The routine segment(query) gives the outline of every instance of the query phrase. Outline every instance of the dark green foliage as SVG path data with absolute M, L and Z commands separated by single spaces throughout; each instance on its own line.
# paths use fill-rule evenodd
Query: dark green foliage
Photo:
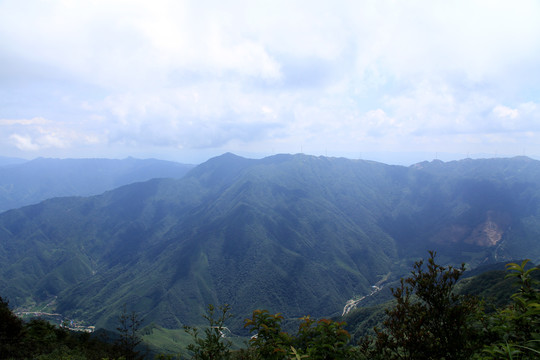
M 454 287 L 464 270 L 464 264 L 460 268 L 444 267 L 435 263 L 435 253 L 431 251 L 427 264 L 422 261 L 416 262 L 411 276 L 401 280 L 401 287 L 392 290 L 396 301 L 395 307 L 387 311 L 387 317 L 383 324 L 383 330 L 376 330 L 375 353 L 389 359 L 468 359 L 478 345 L 474 341 L 476 335 L 473 321 L 479 310 L 478 302 L 471 298 L 465 298 L 454 293 Z
M 246 319 L 244 327 L 249 328 L 250 333 L 255 333 L 250 340 L 250 345 L 262 359 L 283 359 L 292 344 L 292 337 L 281 329 L 281 324 L 283 317 L 280 313 L 272 315 L 266 310 L 254 310 L 251 319 Z
M 540 295 L 539 282 L 532 277 L 532 273 L 540 269 L 536 267 L 526 269 L 527 259 L 520 264 L 513 263 L 507 264 L 508 278 L 516 279 L 519 289 L 511 296 L 512 304 L 486 320 L 486 330 L 492 338 L 491 344 L 485 346 L 483 352 L 478 358 L 485 359 L 499 359 L 503 358 L 520 359 L 540 359 Z
M 299 330 L 294 342 L 297 349 L 302 349 L 309 359 L 326 360 L 336 359 L 334 360 L 346 359 L 349 355 L 350 349 L 348 346 L 350 335 L 344 328 L 345 322 L 338 322 L 328 319 L 323 319 L 316 321 L 307 316 L 302 319 Z
M 425 261 L 416 262 L 410 277 L 401 280 L 399 288 L 391 290 L 396 300 L 394 306 L 387 310 L 382 330 L 376 329 L 376 337 L 366 337 L 359 347 L 352 345 L 345 323 L 328 319 L 314 319 L 308 316 L 298 319 L 298 331 L 293 335 L 282 329 L 283 316 L 256 309 L 251 318 L 245 319 L 245 326 L 253 335 L 247 349 L 231 351 L 231 343 L 225 336 L 225 322 L 231 318 L 229 305 L 214 308 L 211 304 L 203 317 L 208 323 L 201 336 L 199 328 L 186 326 L 185 330 L 193 337 L 193 343 L 187 347 L 191 358 L 203 360 L 218 359 L 254 360 L 271 359 L 363 359 L 475 359 L 479 360 L 510 359 L 526 360 L 537 359 L 540 354 L 540 294 L 537 281 L 533 276 L 539 268 L 526 266 L 528 261 L 507 264 L 507 278 L 515 280 L 519 287 L 511 297 L 512 304 L 491 314 L 484 313 L 477 300 L 454 292 L 456 285 L 464 271 L 464 267 L 441 266 L 435 262 L 435 253 L 430 251 L 430 257 Z M 113 358 L 142 359 L 136 348 L 140 341 L 138 334 L 140 322 L 136 313 L 129 313 L 124 309 L 120 316 L 119 337 L 115 346 L 105 343 L 88 333 L 76 334 L 37 318 L 24 324 L 15 317 L 4 300 L 0 299 L 0 330 L 3 337 L 1 358 L 28 359 L 71 359 L 76 360 Z M 179 354 L 174 355 L 158 354 L 157 359 L 181 358 Z
M 480 297 L 485 300 L 486 311 L 492 311 L 496 308 L 501 308 L 510 304 L 511 300 L 510 296 L 514 293 L 514 281 L 511 279 L 505 279 L 505 271 L 496 271 L 491 271 L 481 274 L 469 279 L 465 279 L 460 283 L 459 292 L 465 294 Z
M 384 320 L 386 315 L 385 311 L 389 306 L 389 302 L 385 302 L 376 306 L 361 307 L 352 311 L 343 318 L 347 324 L 347 329 L 351 336 L 353 342 L 357 342 L 366 336 L 375 334 L 374 327 L 380 326 Z
M 187 350 L 192 353 L 192 359 L 199 360 L 225 360 L 229 358 L 230 352 L 231 342 L 225 338 L 225 322 L 233 316 L 230 313 L 230 306 L 226 305 L 220 306 L 216 309 L 211 303 L 208 307 L 207 313 L 203 315 L 207 322 L 207 326 L 204 331 L 204 337 L 200 336 L 198 327 L 184 326 L 185 331 L 193 337 L 193 344 L 188 345 Z
M 63 339 L 67 337 L 67 331 L 63 329 L 58 328 L 46 321 L 41 319 L 34 319 L 26 324 L 25 345 L 24 343 L 26 349 L 32 349 L 32 352 L 36 354 L 48 354 L 52 352 Z
M 472 273 L 474 276 L 461 280 L 458 286 L 458 293 L 475 296 L 484 299 L 485 303 L 485 311 L 491 313 L 497 309 L 501 309 L 506 307 L 512 303 L 512 296 L 515 292 L 517 284 L 514 277 L 505 276 L 508 272 L 504 270 L 506 264 L 500 264 L 493 270 L 486 268 L 484 272 L 472 272 L 467 271 L 466 273 Z M 534 271 L 530 273 L 531 281 L 540 281 L 540 272 Z M 533 267 L 528 261 L 526 270 Z
M 463 268 L 442 267 L 434 262 L 434 253 L 433 252 L 424 271 L 422 262 L 416 263 L 412 276 L 401 281 L 401 287 L 393 291 L 396 301 L 395 306 L 387 311 L 387 318 L 383 323 L 384 329 L 377 330 L 376 338 L 365 337 L 357 353 L 358 359 L 479 359 L 483 360 L 506 359 L 538 359 L 540 355 L 540 297 L 539 282 L 533 277 L 538 267 L 526 267 L 528 260 L 518 263 L 507 264 L 507 279 L 513 279 L 520 288 L 510 296 L 511 304 L 497 309 L 497 312 L 484 313 L 478 300 L 453 293 L 455 284 L 463 272 Z M 486 284 L 486 277 L 481 273 L 479 282 L 470 281 L 460 290 L 465 290 L 472 284 Z M 492 282 L 491 276 L 499 273 L 492 271 L 487 273 L 488 284 Z M 497 275 L 499 283 L 506 283 Z
M 349 344 L 350 334 L 344 329 L 345 323 L 326 319 L 315 320 L 308 316 L 301 318 L 297 334 L 293 336 L 282 330 L 281 325 L 283 318 L 280 314 L 271 314 L 266 310 L 255 310 L 251 318 L 245 319 L 245 326 L 254 334 L 249 342 L 251 358 L 258 359 L 301 359 L 305 358 L 322 360 L 331 359 L 346 359 L 352 354 Z
M 92 334 L 72 332 L 66 329 L 57 327 L 42 319 L 34 319 L 25 323 L 15 316 L 8 307 L 8 303 L 0 297 L 0 359 L 28 359 L 55 360 L 60 359 L 83 360 L 101 360 L 107 358 L 116 358 L 116 351 L 112 345 L 100 339 Z
M 8 301 L 6 301 L 0 297 L 0 359 L 5 359 L 15 357 L 23 339 L 23 324 L 21 320 L 15 316 L 9 308 Z
M 89 333 L 84 333 L 72 332 L 66 329 L 57 327 L 41 319 L 35 319 L 25 324 L 25 332 L 24 341 L 17 358 L 27 358 L 32 359 L 36 358 L 43 359 L 85 359 L 100 360 L 104 358 L 108 358 L 113 359 L 117 358 L 116 351 L 113 345 Z
M 118 320 L 119 326 L 115 329 L 119 332 L 119 337 L 115 343 L 115 345 L 118 350 L 119 355 L 123 357 L 126 360 L 134 360 L 143 359 L 145 355 L 141 355 L 141 352 L 138 348 L 142 340 L 139 333 L 142 321 L 137 313 L 133 311 L 128 313 L 124 304 L 122 312 L 119 316 Z

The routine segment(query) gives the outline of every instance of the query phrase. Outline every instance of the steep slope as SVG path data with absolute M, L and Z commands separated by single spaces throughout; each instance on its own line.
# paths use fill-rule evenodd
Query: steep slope
M 197 323 L 207 303 L 231 303 L 238 323 L 256 307 L 283 312 L 287 316 L 340 314 L 346 301 L 358 295 L 368 294 L 371 285 L 395 279 L 410 269 L 410 264 L 428 249 L 438 249 L 441 261 L 477 264 L 502 258 L 540 257 L 539 234 L 539 180 L 530 174 L 540 169 L 540 163 L 527 159 L 510 159 L 482 162 L 483 172 L 475 170 L 476 162 L 454 163 L 424 163 L 408 168 L 365 161 L 294 155 L 280 155 L 258 160 L 245 159 L 231 154 L 226 154 L 199 165 L 179 180 L 163 179 L 129 185 L 90 198 L 60 198 L 0 214 L 0 293 L 16 306 L 37 302 L 47 302 L 56 296 L 56 310 L 73 317 L 85 319 L 100 326 L 114 326 L 114 314 L 125 304 L 142 314 L 147 320 L 171 327 L 186 323 Z
M 524 157 L 518 157 L 511 159 L 497 159 L 465 160 L 446 163 L 439 161 L 421 163 L 411 167 L 411 177 L 408 183 L 408 194 L 403 197 L 399 205 L 401 209 L 386 217 L 383 226 L 400 245 L 404 253 L 411 254 L 419 249 L 423 253 L 418 256 L 422 256 L 428 248 L 436 248 L 454 258 L 459 255 L 463 261 L 474 261 L 484 256 L 489 257 L 485 261 L 504 261 L 515 258 L 529 257 L 537 259 L 540 255 L 539 249 L 540 223 L 540 162 Z M 477 251 L 488 248 L 489 252 Z
M 21 163 L 15 162 L 0 167 L 0 212 L 39 202 L 49 198 L 63 196 L 83 196 L 96 195 L 123 185 L 155 178 L 180 178 L 195 166 L 173 162 L 151 159 L 139 159 L 129 158 L 121 160 L 101 159 L 55 159 L 39 158 L 34 160 Z

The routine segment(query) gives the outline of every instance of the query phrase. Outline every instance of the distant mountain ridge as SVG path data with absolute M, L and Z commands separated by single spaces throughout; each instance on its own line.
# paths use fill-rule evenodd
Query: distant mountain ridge
M 412 261 L 425 256 L 427 249 L 438 250 L 440 262 L 478 264 L 525 258 L 540 260 L 540 162 L 526 158 L 471 160 L 444 163 L 436 161 L 422 163 L 409 167 L 387 165 L 369 161 L 296 155 L 279 155 L 257 160 L 225 154 L 195 167 L 180 179 L 158 179 L 132 184 L 88 198 L 57 198 L 0 214 L 0 293 L 16 306 L 55 299 L 55 310 L 69 316 L 83 318 L 95 325 L 113 327 L 114 315 L 125 304 L 151 321 L 170 327 L 198 322 L 207 303 L 230 303 L 237 316 L 236 325 L 255 308 L 266 308 L 293 317 L 309 314 L 316 316 L 340 314 L 347 300 L 370 292 L 371 286 L 393 280 L 409 271 Z
M 19 164 L 23 163 L 29 161 L 21 158 L 18 158 L 10 157 L 0 156 L 0 166 L 10 165 Z
M 21 162 L 14 159 L 10 162 L 0 163 L 0 212 L 6 210 L 37 203 L 48 198 L 64 196 L 83 196 L 96 195 L 108 190 L 135 182 L 144 181 L 154 178 L 180 178 L 195 166 L 175 162 L 152 159 L 141 159 L 127 158 L 122 160 L 104 159 L 62 159 L 38 158 L 33 160 Z

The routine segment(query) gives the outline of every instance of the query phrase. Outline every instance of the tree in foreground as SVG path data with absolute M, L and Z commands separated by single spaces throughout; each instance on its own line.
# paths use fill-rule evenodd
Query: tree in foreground
M 284 318 L 279 314 L 271 314 L 266 310 L 255 310 L 251 318 L 245 320 L 245 327 L 250 328 L 250 332 L 254 333 L 250 341 L 253 357 L 257 359 L 272 359 L 276 360 L 287 359 L 339 360 L 349 358 L 352 349 L 348 344 L 350 337 L 349 333 L 344 329 L 345 323 L 326 319 L 315 320 L 308 316 L 301 318 L 298 331 L 295 337 L 281 330 L 281 322 Z
M 303 353 L 306 354 L 308 359 L 321 360 L 332 360 L 347 359 L 350 354 L 351 349 L 348 345 L 350 339 L 350 335 L 344 328 L 346 322 L 339 322 L 328 319 L 321 319 L 316 321 L 307 316 L 301 319 L 298 333 L 295 339 L 295 344 L 298 349 L 302 349 Z
M 478 359 L 511 359 L 520 360 L 540 358 L 540 291 L 538 282 L 531 277 L 532 271 L 538 271 L 539 267 L 525 268 L 530 260 L 525 260 L 521 264 L 511 263 L 506 265 L 508 273 L 506 278 L 515 278 L 519 287 L 518 291 L 511 296 L 513 303 L 508 307 L 499 311 L 492 317 L 488 319 L 487 330 L 496 340 L 485 346 Z
M 142 341 L 139 332 L 142 321 L 137 313 L 133 311 L 131 313 L 127 312 L 125 304 L 119 318 L 119 326 L 116 328 L 120 335 L 115 345 L 119 350 L 120 356 L 123 356 L 127 360 L 131 360 L 144 359 L 144 357 L 137 348 Z
M 28 359 L 51 360 L 63 359 L 78 360 L 96 360 L 117 358 L 112 345 L 101 340 L 89 333 L 81 333 L 69 331 L 65 328 L 55 326 L 43 319 L 36 318 L 26 322 L 18 318 L 8 307 L 8 302 L 0 298 L 0 359 Z
M 217 309 L 210 303 L 206 314 L 202 316 L 208 321 L 208 326 L 204 331 L 204 336 L 200 336 L 199 331 L 196 327 L 184 326 L 184 330 L 193 337 L 193 343 L 187 346 L 187 350 L 192 353 L 192 358 L 198 360 L 215 360 L 228 359 L 230 355 L 231 342 L 224 337 L 225 325 L 226 320 L 233 316 L 230 313 L 230 306 L 226 304 L 218 307 Z
M 446 267 L 436 264 L 435 260 L 436 252 L 429 251 L 430 256 L 426 264 L 423 260 L 415 263 L 411 276 L 405 279 L 401 279 L 401 287 L 391 290 L 396 302 L 395 307 L 386 311 L 387 317 L 383 324 L 383 330 L 376 329 L 376 338 L 369 348 L 369 340 L 364 341 L 364 348 L 370 358 L 399 359 L 468 359 L 478 347 L 474 318 L 478 313 L 481 307 L 476 299 L 455 294 L 454 287 L 465 269 L 463 264 L 458 269 L 451 266 Z
M 17 356 L 20 348 L 23 337 L 23 323 L 9 308 L 8 300 L 6 301 L 0 297 L 0 359 L 5 359 Z
M 285 332 L 281 328 L 281 324 L 283 317 L 280 313 L 276 314 L 271 314 L 266 310 L 254 310 L 251 318 L 245 319 L 244 324 L 244 328 L 250 328 L 250 333 L 254 333 L 250 340 L 250 346 L 259 357 L 263 359 L 276 360 L 283 359 L 288 352 L 292 343 L 292 338 Z

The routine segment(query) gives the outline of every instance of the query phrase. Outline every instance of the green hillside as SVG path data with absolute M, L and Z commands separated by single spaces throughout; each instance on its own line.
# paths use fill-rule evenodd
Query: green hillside
M 316 316 L 340 316 L 347 300 L 369 294 L 374 284 L 383 288 L 408 272 L 413 262 L 426 254 L 426 249 L 436 249 L 443 264 L 466 262 L 472 267 L 485 263 L 526 257 L 539 261 L 540 205 L 540 162 L 525 158 L 422 163 L 411 167 L 392 166 L 368 161 L 283 154 L 255 161 L 227 153 L 196 167 L 180 179 L 157 179 L 125 186 L 98 196 L 59 198 L 0 214 L 0 292 L 13 306 L 21 308 L 52 302 L 55 311 L 100 327 L 113 328 L 116 316 L 124 304 L 141 315 L 147 323 L 153 322 L 166 328 L 177 328 L 184 324 L 198 324 L 207 304 L 230 303 L 235 316 L 231 326 L 239 328 L 245 318 L 257 307 L 283 313 L 287 319 L 309 314 Z

